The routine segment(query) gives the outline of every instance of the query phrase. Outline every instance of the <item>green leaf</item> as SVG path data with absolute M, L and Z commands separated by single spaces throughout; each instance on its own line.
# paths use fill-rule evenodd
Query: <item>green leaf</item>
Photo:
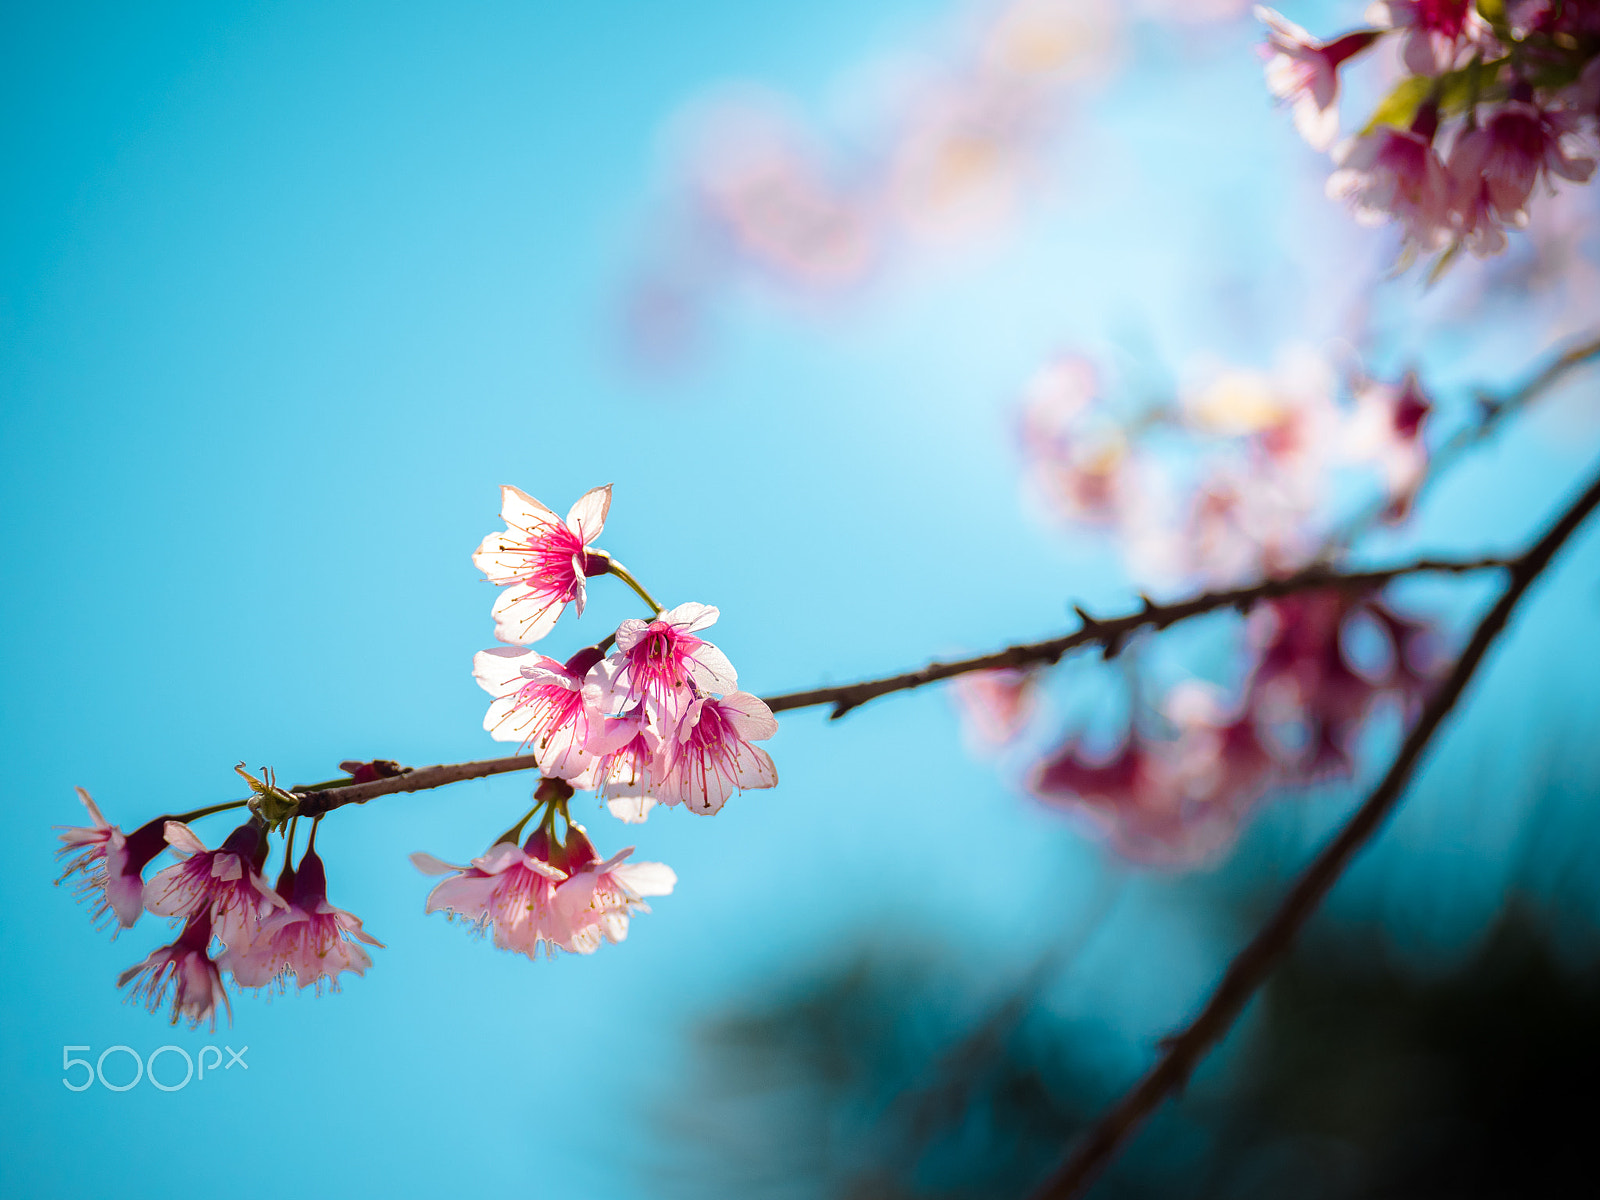
M 1404 129 L 1410 126 L 1423 103 L 1429 96 L 1435 81 L 1426 76 L 1411 76 L 1401 81 L 1379 104 L 1362 132 L 1368 135 L 1381 125 Z

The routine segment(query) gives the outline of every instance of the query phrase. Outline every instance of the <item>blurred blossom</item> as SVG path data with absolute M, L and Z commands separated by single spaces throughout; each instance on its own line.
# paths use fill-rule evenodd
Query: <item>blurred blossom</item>
M 1188 867 L 1209 862 L 1234 842 L 1239 826 L 1271 782 L 1273 761 L 1259 741 L 1247 715 L 1228 714 L 1219 696 L 1199 683 L 1187 683 L 1169 693 L 1163 714 L 1176 732 L 1176 737 L 1147 737 L 1132 728 L 1118 750 L 1104 760 L 1090 756 L 1076 737 L 1071 737 L 1033 770 L 1027 785 L 1037 797 L 1082 815 L 1123 857 L 1147 865 Z
M 694 108 L 672 169 L 673 219 L 627 307 L 629 331 L 642 357 L 664 363 L 680 358 L 701 324 L 704 306 L 734 279 L 746 274 L 784 293 L 815 301 L 841 298 L 932 244 L 962 243 L 1013 223 L 1049 178 L 1067 116 L 1078 98 L 1116 76 L 1124 65 L 1129 23 L 1140 18 L 1189 24 L 1238 18 L 1246 6 L 1235 0 L 1188 4 L 1151 0 L 1132 8 L 1106 0 L 1012 0 L 968 7 L 951 48 L 914 73 L 857 69 L 853 74 L 897 78 L 900 84 L 851 130 L 848 153 L 772 95 L 750 87 Z M 916 57 L 891 49 L 883 64 Z
M 964 730 L 971 741 L 984 748 L 1003 746 L 1021 736 L 1037 711 L 1038 703 L 1037 680 L 1032 672 L 1008 668 L 964 674 L 953 680 L 952 694 L 956 699 Z

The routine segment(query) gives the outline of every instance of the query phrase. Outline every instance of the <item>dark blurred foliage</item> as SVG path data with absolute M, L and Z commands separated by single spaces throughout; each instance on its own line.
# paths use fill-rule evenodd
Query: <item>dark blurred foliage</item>
M 1268 1198 L 1517 1197 L 1591 1194 L 1590 1147 L 1600 1120 L 1600 937 L 1588 919 L 1540 900 L 1509 903 L 1466 958 L 1445 972 L 1406 962 L 1382 927 L 1317 923 L 1184 1099 L 1163 1109 L 1093 1192 L 1096 1197 Z M 700 1032 L 699 1081 L 669 1108 L 673 1191 L 692 1196 L 954 1199 L 1025 1196 L 1061 1156 L 1076 1132 L 1129 1082 L 1101 1027 L 1063 1020 L 1037 1001 L 1053 977 L 1070 977 L 1071 964 L 1047 958 L 1022 985 L 976 980 L 952 947 L 867 946 L 778 999 L 709 1021 Z

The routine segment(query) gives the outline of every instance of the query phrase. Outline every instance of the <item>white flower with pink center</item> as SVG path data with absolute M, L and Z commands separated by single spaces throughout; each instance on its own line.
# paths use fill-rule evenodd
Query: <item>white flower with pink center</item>
M 1449 172 L 1455 187 L 1455 201 L 1465 233 L 1475 238 L 1471 247 L 1481 254 L 1494 253 L 1505 246 L 1496 224 L 1523 227 L 1527 222 L 1527 205 L 1542 175 L 1553 192 L 1555 177 L 1585 183 L 1595 171 L 1595 159 L 1578 152 L 1581 118 L 1578 113 L 1557 109 L 1544 109 L 1530 101 L 1512 100 L 1499 107 L 1483 124 L 1462 134 L 1456 141 L 1449 157 Z
M 261 922 L 269 913 L 286 908 L 286 902 L 265 882 L 254 862 L 262 841 L 261 827 L 253 821 L 237 828 L 217 851 L 208 851 L 195 834 L 182 822 L 166 821 L 163 834 L 175 855 L 185 860 L 156 874 L 143 888 L 144 906 L 156 915 L 189 917 L 199 912 L 209 913 L 214 933 L 228 947 L 253 941 L 259 935 Z
M 174 943 L 157 949 L 138 965 L 123 972 L 118 979 L 119 988 L 134 984 L 129 998 L 142 1001 L 152 1013 L 163 1005 L 168 988 L 173 989 L 171 1024 L 186 1017 L 193 1029 L 209 1017 L 211 1031 L 216 1029 L 216 1011 L 220 1005 L 231 1021 L 231 1010 L 218 966 L 206 953 L 214 933 L 208 912 L 202 910 L 191 915 L 184 929 Z
M 553 628 L 568 603 L 573 603 L 580 617 L 585 607 L 585 577 L 606 572 L 610 560 L 588 548 L 603 530 L 612 492 L 609 484 L 587 491 L 572 507 L 564 522 L 552 511 L 514 486 L 502 486 L 502 515 L 508 529 L 485 537 L 472 560 L 491 582 L 506 589 L 494 604 L 495 637 L 510 644 L 529 644 L 542 638 Z
M 777 771 L 770 756 L 751 742 L 769 739 L 779 726 L 767 705 L 757 697 L 740 691 L 720 698 L 702 697 L 691 702 L 665 740 L 655 798 L 666 804 L 682 803 L 697 814 L 715 814 L 735 789 L 775 787 L 777 783 Z
M 582 826 L 570 824 L 563 852 L 569 877 L 557 886 L 555 899 L 573 932 L 568 949 L 577 953 L 592 953 L 604 940 L 616 944 L 626 939 L 631 915 L 650 911 L 643 897 L 671 894 L 677 882 L 676 874 L 666 864 L 654 862 L 628 862 L 634 848 L 630 846 L 601 862 Z
M 1400 224 L 1407 242 L 1424 251 L 1440 249 L 1453 232 L 1454 192 L 1450 176 L 1431 144 L 1431 134 L 1382 126 L 1343 144 L 1335 154 L 1337 168 L 1329 177 L 1326 188 L 1329 198 L 1349 201 L 1359 223 L 1376 226 L 1392 219 Z
M 606 719 L 589 744 L 589 751 L 598 757 L 591 783 L 614 816 L 628 823 L 642 823 L 656 803 L 658 765 L 661 759 L 662 739 L 644 705 L 640 704 L 619 717 Z
M 570 949 L 573 932 L 566 914 L 554 904 L 556 888 L 567 873 L 551 864 L 551 844 L 547 832 L 541 827 L 520 847 L 514 842 L 499 842 L 466 866 L 456 866 L 419 852 L 410 856 L 414 865 L 428 875 L 460 872 L 437 885 L 428 898 L 426 912 L 445 911 L 484 930 L 492 927 L 495 946 L 536 958 L 541 946 L 553 958 L 556 948 Z
M 166 847 L 163 818 L 159 818 L 126 835 L 107 821 L 84 788 L 75 789 L 94 823 L 89 827 L 60 827 L 58 857 L 71 856 L 56 883 L 61 884 L 74 875 L 81 875 L 77 888 L 79 898 L 92 900 L 92 915 L 97 924 L 109 915 L 119 929 L 133 926 L 144 909 L 142 871 Z
M 474 679 L 493 696 L 483 726 L 498 741 L 518 742 L 532 751 L 543 774 L 570 780 L 580 789 L 592 786 L 596 755 L 587 747 L 600 725 L 599 710 L 592 705 L 594 692 L 585 693 L 585 678 L 604 655 L 596 646 L 577 651 L 565 664 L 525 648 L 498 647 L 479 652 L 474 659 Z
M 628 619 L 618 625 L 614 652 L 593 670 L 602 712 L 618 714 L 640 704 L 651 705 L 656 712 L 675 718 L 698 693 L 729 693 L 737 688 L 736 671 L 719 648 L 695 635 L 716 622 L 720 614 L 716 607 L 690 602 L 665 611 L 653 620 Z
M 1267 28 L 1267 41 L 1261 47 L 1268 91 L 1290 107 L 1295 128 L 1312 148 L 1325 152 L 1333 143 L 1338 133 L 1338 70 L 1344 61 L 1370 46 L 1378 35 L 1370 30 L 1353 33 L 1324 44 L 1273 10 L 1257 5 L 1255 15 Z
M 1465 66 L 1475 54 L 1482 53 L 1487 59 L 1499 52 L 1490 24 L 1476 11 L 1474 0 L 1381 0 L 1367 8 L 1366 19 L 1384 29 L 1407 30 L 1402 55 L 1406 67 L 1416 75 L 1434 76 Z
M 328 980 L 335 991 L 338 987 L 338 976 L 346 971 L 360 975 L 371 965 L 371 958 L 358 942 L 380 947 L 384 944 L 364 932 L 360 918 L 327 902 L 325 868 L 314 850 L 308 850 L 293 874 L 293 885 L 288 907 L 265 918 L 258 936 L 246 945 L 228 948 L 218 961 L 219 966 L 231 971 L 237 984 L 247 987 L 260 987 L 292 974 L 299 989 Z

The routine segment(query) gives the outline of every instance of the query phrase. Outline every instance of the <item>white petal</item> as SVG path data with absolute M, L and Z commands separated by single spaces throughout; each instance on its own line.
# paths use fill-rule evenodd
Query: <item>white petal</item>
M 722 694 L 735 692 L 737 688 L 737 675 L 731 663 L 720 649 L 710 643 L 705 643 L 696 648 L 689 662 L 689 675 L 701 690 Z
M 558 518 L 554 512 L 535 499 L 513 486 L 503 484 L 501 515 L 508 526 L 532 533 L 558 523 Z
M 716 607 L 695 602 L 686 602 L 662 613 L 658 619 L 670 624 L 684 632 L 694 632 L 708 627 L 716 622 L 721 614 Z
M 745 739 L 755 741 L 764 740 L 773 736 L 778 728 L 778 722 L 764 701 L 750 693 L 736 692 L 721 698 L 720 707 L 727 716 L 731 726 Z
M 569 529 L 578 535 L 585 544 L 593 542 L 602 531 L 611 499 L 612 485 L 608 484 L 589 490 L 573 505 L 568 514 L 566 524 Z
M 614 870 L 628 888 L 640 896 L 654 896 L 671 894 L 676 884 L 677 877 L 674 871 L 666 864 L 655 862 L 635 862 L 621 865 Z
M 523 664 L 533 652 L 520 647 L 507 646 L 487 649 L 475 654 L 473 661 L 473 675 L 478 684 L 493 695 L 499 696 L 517 692 L 523 686 L 524 678 L 522 672 Z
M 562 598 L 528 588 L 514 586 L 501 593 L 492 610 L 495 621 L 495 637 L 502 641 L 517 645 L 525 645 L 540 640 L 554 628 L 566 604 Z
M 206 847 L 187 825 L 176 821 L 166 821 L 163 827 L 163 833 L 166 841 L 176 854 L 186 854 L 202 853 L 206 852 Z
M 466 870 L 466 867 L 450 864 L 426 852 L 414 852 L 409 856 L 413 866 L 421 872 L 428 875 L 442 875 Z

